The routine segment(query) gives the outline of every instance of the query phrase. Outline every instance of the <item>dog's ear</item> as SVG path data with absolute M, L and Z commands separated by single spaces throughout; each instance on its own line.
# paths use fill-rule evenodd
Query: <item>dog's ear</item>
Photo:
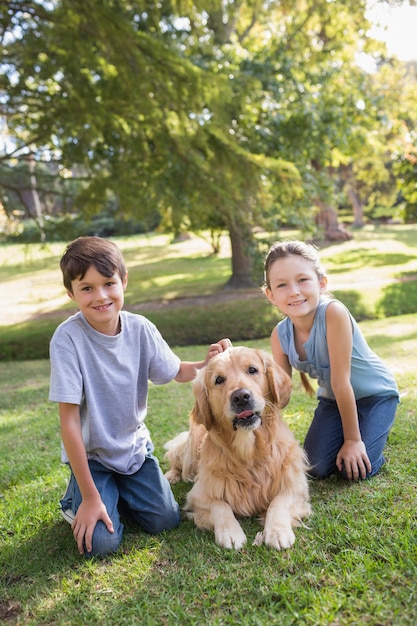
M 290 376 L 274 361 L 272 356 L 266 353 L 265 354 L 265 361 L 266 373 L 269 385 L 269 389 L 274 401 L 280 409 L 285 407 L 288 403 L 291 395 L 292 383 Z
M 191 413 L 191 420 L 195 423 L 204 425 L 207 430 L 210 430 L 214 423 L 214 419 L 209 404 L 207 390 L 204 380 L 204 375 L 201 369 L 193 382 L 193 388 L 195 399 L 195 403 Z

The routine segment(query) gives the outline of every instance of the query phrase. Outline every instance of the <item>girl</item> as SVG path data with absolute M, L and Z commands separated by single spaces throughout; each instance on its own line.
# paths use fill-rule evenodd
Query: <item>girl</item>
M 302 383 L 309 394 L 314 393 L 306 374 L 318 380 L 318 404 L 304 443 L 312 468 L 311 475 L 318 478 L 328 477 L 337 469 L 350 480 L 364 479 L 377 473 L 385 461 L 383 451 L 394 419 L 399 396 L 394 378 L 376 354 L 371 351 L 356 322 L 342 303 L 326 295 L 327 278 L 314 247 L 299 241 L 275 243 L 270 249 L 265 260 L 265 282 L 263 290 L 268 300 L 286 316 L 271 333 L 271 347 L 275 360 L 291 376 L 293 367 L 301 372 Z

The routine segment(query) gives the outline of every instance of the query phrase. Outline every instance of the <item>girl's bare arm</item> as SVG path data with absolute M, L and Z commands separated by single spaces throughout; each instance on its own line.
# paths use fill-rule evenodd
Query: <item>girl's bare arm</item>
M 364 445 L 361 438 L 355 396 L 350 380 L 352 347 L 352 326 L 350 318 L 344 306 L 336 302 L 332 302 L 326 309 L 327 338 L 330 364 L 331 384 L 342 420 L 344 443 L 338 454 L 336 461 L 338 469 L 341 470 L 344 464 L 348 478 L 357 480 L 359 477 L 366 478 L 366 471 L 371 471 L 371 465 Z
M 292 368 L 289 362 L 287 355 L 284 354 L 279 339 L 276 327 L 272 331 L 270 340 L 271 346 L 271 350 L 275 361 L 279 366 L 283 368 L 286 373 L 291 377 L 292 375 Z

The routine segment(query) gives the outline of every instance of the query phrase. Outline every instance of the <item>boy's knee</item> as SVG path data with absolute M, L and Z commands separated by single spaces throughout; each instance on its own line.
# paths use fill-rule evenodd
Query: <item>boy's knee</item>
M 98 523 L 93 534 L 92 545 L 92 552 L 85 552 L 85 556 L 90 558 L 94 556 L 101 557 L 111 554 L 117 551 L 121 543 L 123 531 L 123 526 L 120 527 L 118 531 L 115 529 L 113 533 L 109 532 L 103 522 L 98 522 Z
M 172 530 L 178 527 L 180 523 L 180 510 L 178 504 L 170 510 L 165 510 L 164 512 L 156 514 L 148 515 L 141 523 L 142 528 L 147 532 L 151 534 L 158 534 L 165 531 Z

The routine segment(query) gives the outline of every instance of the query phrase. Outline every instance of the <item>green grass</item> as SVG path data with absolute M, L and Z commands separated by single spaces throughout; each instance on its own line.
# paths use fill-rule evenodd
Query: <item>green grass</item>
M 126 293 L 126 308 L 143 313 L 156 324 L 170 345 L 191 345 L 209 343 L 218 335 L 229 336 L 235 341 L 263 338 L 278 319 L 277 312 L 266 301 L 259 289 L 252 290 L 253 298 L 180 308 L 168 306 L 173 299 L 219 295 L 230 274 L 230 243 L 225 235 L 222 240 L 221 254 L 213 257 L 209 243 L 200 237 L 172 244 L 168 236 L 153 234 L 116 239 L 123 251 L 129 271 L 129 283 Z M 417 225 L 389 227 L 368 227 L 356 233 L 353 241 L 325 246 L 320 255 L 330 274 L 329 289 L 348 306 L 358 320 L 388 317 L 417 311 Z M 4 308 L 0 323 L 0 360 L 24 360 L 48 357 L 48 344 L 56 326 L 74 310 L 72 301 L 65 294 L 59 269 L 59 259 L 66 244 L 0 245 L 0 297 Z M 281 235 L 286 238 L 297 236 L 295 232 L 285 232 Z M 148 304 L 165 301 L 163 308 Z M 140 308 L 148 302 L 146 310 Z
M 416 486 L 417 473 L 415 415 L 417 380 L 414 364 L 417 336 L 414 315 L 362 323 L 371 346 L 383 357 L 396 374 L 403 397 L 387 448 L 388 465 L 377 477 L 354 485 L 340 480 L 310 482 L 314 515 L 297 531 L 295 547 L 282 553 L 251 545 L 259 525 L 255 519 L 242 521 L 249 543 L 240 553 L 217 548 L 211 533 L 199 531 L 188 519 L 176 530 L 155 538 L 128 526 L 121 551 L 112 557 L 88 562 L 78 555 L 68 524 L 59 517 L 57 502 L 65 487 L 66 469 L 59 461 L 59 432 L 56 406 L 47 402 L 49 366 L 45 360 L 0 364 L 0 532 L 0 623 L 22 625 L 151 625 L 270 625 L 364 624 L 381 625 L 414 624 L 417 605 Z M 187 425 L 187 414 L 193 403 L 191 385 L 172 384 L 150 388 L 148 423 L 164 470 L 163 443 Z M 284 416 L 300 440 L 304 437 L 315 403 L 302 393 L 296 376 L 294 394 Z M 176 349 L 181 358 L 200 358 L 205 352 L 204 345 Z M 190 485 L 174 485 L 175 495 L 182 505 Z M 246 343 L 268 349 L 267 340 Z
M 334 480 L 310 482 L 313 516 L 297 530 L 295 547 L 281 552 L 251 546 L 259 525 L 255 519 L 242 520 L 249 544 L 238 553 L 217 548 L 212 534 L 200 531 L 187 519 L 175 531 L 153 538 L 128 525 L 120 552 L 106 559 L 87 561 L 79 556 L 68 525 L 59 515 L 58 501 L 64 489 L 68 471 L 60 462 L 60 443 L 57 407 L 48 401 L 49 361 L 39 358 L 47 343 L 46 337 L 69 311 L 57 266 L 64 245 L 0 247 L 0 287 L 4 316 L 0 332 L 0 351 L 4 350 L 4 341 L 15 342 L 13 362 L 0 361 L 0 623 L 15 626 L 54 625 L 58 626 L 203 625 L 253 625 L 340 626 L 364 624 L 375 626 L 414 625 L 417 606 L 416 428 L 417 380 L 415 357 L 417 349 L 416 298 L 413 294 L 413 280 L 417 267 L 415 251 L 417 227 L 368 229 L 355 234 L 355 241 L 323 248 L 322 258 L 331 275 L 330 288 L 364 311 L 361 326 L 371 345 L 396 374 L 402 399 L 386 451 L 388 462 L 380 474 L 368 481 L 355 484 Z M 195 241 L 169 245 L 168 238 L 156 236 L 120 240 L 130 271 L 129 305 L 160 298 L 208 294 L 220 290 L 229 273 L 227 241 L 219 259 L 210 256 L 208 246 L 201 248 Z M 276 320 L 272 307 L 267 307 L 261 298 L 254 304 L 223 304 L 218 319 L 203 307 L 188 309 L 169 307 L 166 316 L 157 320 L 158 310 L 148 312 L 169 331 L 183 337 L 184 318 L 191 328 L 203 327 L 213 341 L 229 328 L 246 334 L 245 344 L 270 349 L 266 338 Z M 164 470 L 163 443 L 185 427 L 193 401 L 191 385 L 150 386 L 148 424 Z M 296 374 L 293 395 L 284 417 L 301 441 L 305 434 L 316 403 L 301 391 Z M 384 298 L 401 311 L 405 298 L 412 308 L 409 315 L 365 320 Z M 192 344 L 175 350 L 184 359 L 201 359 L 207 348 L 189 336 Z M 189 485 L 174 485 L 177 500 L 183 505 Z M 19 360 L 30 347 L 34 360 Z M 260 337 L 250 339 L 250 329 L 256 327 Z M 53 311 L 53 318 L 36 316 Z M 19 312 L 19 324 L 11 318 Z
M 211 255 L 210 245 L 203 239 L 199 238 L 173 243 L 167 235 L 152 234 L 121 238 L 115 240 L 123 251 L 129 271 L 129 284 L 126 293 L 126 305 L 135 305 L 153 300 L 179 298 L 210 294 L 220 290 L 230 275 L 230 245 L 227 235 L 222 238 L 221 253 L 218 257 Z M 370 226 L 355 232 L 353 241 L 325 246 L 321 253 L 322 260 L 330 275 L 330 290 L 351 289 L 353 284 L 368 297 L 371 290 L 377 297 L 386 282 L 390 282 L 406 271 L 413 276 L 417 273 L 417 258 L 415 251 L 417 240 L 417 225 L 378 227 Z M 43 244 L 0 244 L 0 285 L 4 290 L 2 297 L 9 307 L 12 303 L 18 311 L 29 310 L 29 316 L 51 310 L 64 316 L 73 306 L 65 294 L 58 265 L 60 257 L 65 247 L 65 243 Z M 295 231 L 283 232 L 281 237 L 286 238 L 297 236 Z M 7 315 L 1 319 L 1 325 L 10 325 Z
M 198 238 L 175 243 L 171 241 L 168 235 L 151 234 L 114 239 L 123 252 L 129 274 L 129 284 L 125 297 L 127 305 L 136 305 L 147 301 L 210 294 L 222 288 L 230 273 L 230 247 L 227 237 L 223 237 L 222 252 L 219 256 L 212 256 L 210 246 L 204 239 Z M 28 311 L 28 315 L 54 311 L 58 315 L 66 315 L 74 306 L 65 293 L 59 268 L 59 260 L 65 248 L 65 242 L 51 244 L 0 244 L 0 282 L 7 304 L 13 304 L 18 312 Z M 11 324 L 6 318 L 2 318 L 2 324 Z
M 416 254 L 417 234 L 417 226 L 398 226 L 382 227 L 368 226 L 360 231 L 354 231 L 354 239 L 339 245 L 329 245 L 320 252 L 323 263 L 329 274 L 329 291 L 354 289 L 364 302 L 369 313 L 373 316 L 377 313 L 378 304 L 382 301 L 381 315 L 392 315 L 411 312 L 405 309 L 399 313 L 390 310 L 390 297 L 389 290 L 393 282 L 403 279 L 405 275 L 408 279 L 417 278 L 417 258 Z M 409 287 L 397 282 L 397 287 L 403 292 L 409 291 Z M 416 302 L 413 298 L 414 310 L 417 310 Z

